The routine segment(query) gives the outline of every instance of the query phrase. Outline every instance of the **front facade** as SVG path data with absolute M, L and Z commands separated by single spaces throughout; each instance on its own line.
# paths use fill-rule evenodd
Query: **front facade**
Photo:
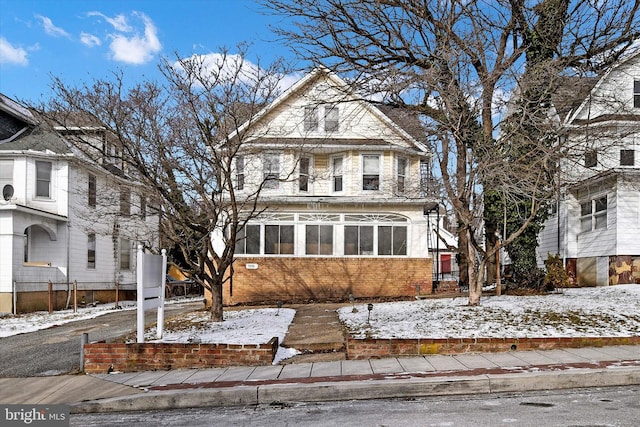
M 242 231 L 236 247 L 233 277 L 230 287 L 224 289 L 225 303 L 275 301 L 344 300 L 352 297 L 403 297 L 432 292 L 433 264 L 427 238 L 437 216 L 432 213 L 429 220 L 426 212 L 437 205 L 427 196 L 431 159 L 419 121 L 408 113 L 389 108 L 378 107 L 352 94 L 345 82 L 326 69 L 317 69 L 297 83 L 263 111 L 252 124 L 240 129 L 242 133 L 251 135 L 235 159 L 235 186 L 238 194 L 251 194 L 260 185 L 264 186 L 258 200 L 263 213 L 250 221 Z
M 115 296 L 115 283 L 119 284 L 120 300 L 135 291 L 135 248 L 140 242 L 148 246 L 157 246 L 158 226 L 157 214 L 152 212 L 144 194 L 109 162 L 98 164 L 85 160 L 72 149 L 68 139 L 74 137 L 68 130 L 54 129 L 38 120 L 26 109 L 7 97 L 0 95 L 0 186 L 4 194 L 0 202 L 0 312 L 20 312 L 48 309 L 50 281 L 54 309 L 65 308 L 73 282 L 77 282 L 77 301 L 86 303 L 114 301 Z M 106 140 L 99 129 L 81 132 L 99 141 Z
M 566 184 L 558 198 L 558 209 L 549 219 L 540 237 L 539 262 L 545 261 L 547 253 L 558 254 L 564 259 L 566 268 L 578 286 L 603 286 L 621 284 L 640 283 L 640 55 L 636 54 L 619 63 L 590 85 L 591 89 L 585 99 L 563 119 L 567 138 L 576 142 L 577 151 L 576 161 L 564 166 Z

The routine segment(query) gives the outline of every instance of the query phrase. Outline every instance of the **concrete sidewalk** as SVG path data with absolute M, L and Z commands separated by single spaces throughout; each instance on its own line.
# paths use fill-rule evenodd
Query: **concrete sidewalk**
M 343 360 L 254 367 L 241 367 L 67 376 L 0 379 L 0 403 L 49 404 L 62 403 L 71 405 L 71 412 L 76 413 L 266 404 L 275 402 L 316 401 L 428 396 L 433 395 L 472 394 L 640 384 L 640 346 L 613 346 L 607 347 L 536 351 L 518 351 L 505 353 L 464 354 L 451 356 L 439 355 L 362 360 Z

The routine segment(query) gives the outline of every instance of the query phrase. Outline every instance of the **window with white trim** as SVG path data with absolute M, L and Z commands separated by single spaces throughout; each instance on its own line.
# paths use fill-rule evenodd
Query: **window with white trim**
M 374 255 L 374 243 L 373 239 L 374 235 L 374 227 L 369 225 L 344 225 L 344 255 Z
M 333 157 L 331 161 L 332 167 L 331 166 L 332 178 L 332 188 L 333 192 L 339 192 L 343 191 L 343 176 L 344 170 L 343 166 L 344 162 L 343 157 Z
M 87 235 L 87 269 L 96 269 L 96 235 L 93 233 Z
M 324 128 L 325 132 L 334 132 L 339 130 L 339 110 L 337 106 L 324 106 Z
M 294 225 L 264 225 L 265 233 L 265 237 L 264 254 L 294 254 Z
M 398 226 L 380 225 L 378 228 L 378 251 L 377 255 L 407 255 L 407 226 Z
M 279 185 L 280 169 L 280 158 L 279 154 L 270 154 L 268 153 L 263 155 L 263 173 L 264 187 L 262 188 L 269 189 L 277 189 Z
M 36 197 L 44 197 L 49 198 L 51 195 L 51 183 L 52 163 L 44 161 L 36 161 Z
M 260 254 L 260 225 L 256 224 L 246 224 L 240 231 L 239 229 L 236 235 L 236 239 L 235 254 Z
M 364 190 L 371 191 L 380 190 L 380 155 L 362 155 L 362 189 Z
M 602 197 L 593 199 L 581 203 L 581 215 L 580 220 L 582 232 L 586 232 L 599 229 L 607 229 L 607 196 Z
M 299 191 L 304 192 L 309 192 L 310 170 L 311 159 L 308 157 L 301 157 L 299 163 Z
M 131 240 L 124 238 L 120 238 L 120 270 L 130 270 L 131 266 Z
M 396 187 L 398 193 L 403 193 L 405 190 L 407 172 L 408 166 L 408 162 L 407 158 L 403 157 L 397 157 L 397 166 Z
M 317 107 L 313 106 L 304 106 L 304 131 L 317 131 L 319 123 L 318 116 L 318 111 Z
M 13 165 L 14 159 L 2 159 L 0 162 L 0 191 L 2 191 L 6 185 L 13 185 Z
M 120 215 L 128 217 L 131 213 L 131 189 L 123 186 L 120 192 Z
M 333 255 L 333 237 L 334 229 L 333 225 L 319 225 L 309 224 L 305 226 L 305 255 Z
M 634 108 L 640 108 L 640 80 L 634 80 L 634 94 L 633 98 L 634 102 Z
M 96 208 L 96 197 L 97 189 L 96 176 L 89 173 L 88 178 L 88 206 L 92 208 Z
M 244 156 L 237 156 L 235 160 L 236 186 L 236 190 L 243 190 L 245 181 L 245 160 Z

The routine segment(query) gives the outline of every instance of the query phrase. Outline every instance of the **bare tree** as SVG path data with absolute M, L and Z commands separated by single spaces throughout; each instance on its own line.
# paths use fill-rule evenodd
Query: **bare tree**
M 238 46 L 239 54 L 196 55 L 171 62 L 165 61 L 159 66 L 164 79 L 161 83 L 149 80 L 136 83 L 128 87 L 123 72 L 115 73 L 111 80 L 99 80 L 76 87 L 70 86 L 60 78 L 54 78 L 52 85 L 54 95 L 49 103 L 40 107 L 41 113 L 56 119 L 59 126 L 76 126 L 79 115 L 95 125 L 103 127 L 117 146 L 113 153 L 118 159 L 123 175 L 139 181 L 160 208 L 162 238 L 177 249 L 186 265 L 182 266 L 194 281 L 211 291 L 211 320 L 221 321 L 223 317 L 223 286 L 229 279 L 234 257 L 236 237 L 248 220 L 261 213 L 256 204 L 264 184 L 249 194 L 238 195 L 234 161 L 246 140 L 256 136 L 241 131 L 241 124 L 252 121 L 262 107 L 279 93 L 279 79 L 285 75 L 284 63 L 279 61 L 264 69 L 245 60 L 246 46 Z M 105 145 L 92 143 L 90 139 L 78 138 L 76 148 L 86 156 L 96 160 L 104 154 Z M 214 232 L 225 244 L 214 248 L 212 236 Z
M 443 184 L 457 220 L 462 279 L 469 282 L 469 305 L 479 305 L 486 263 L 495 256 L 496 246 L 484 244 L 483 222 L 484 212 L 483 190 L 487 188 L 528 207 L 523 213 L 519 225 L 502 238 L 506 246 L 523 233 L 555 191 L 553 178 L 556 166 L 569 150 L 555 137 L 558 127 L 537 112 L 549 107 L 547 95 L 553 93 L 559 75 L 579 75 L 597 72 L 620 58 L 640 34 L 639 1 L 604 0 L 597 2 L 558 0 L 441 1 L 407 0 L 264 0 L 265 7 L 294 20 L 294 24 L 278 30 L 302 58 L 325 65 L 353 79 L 362 90 L 384 95 L 384 102 L 415 109 L 423 115 L 426 131 L 437 157 Z M 520 96 L 518 120 L 511 120 L 507 129 L 502 128 L 505 119 L 503 99 L 516 93 Z M 526 137 L 532 126 L 536 128 L 535 137 Z

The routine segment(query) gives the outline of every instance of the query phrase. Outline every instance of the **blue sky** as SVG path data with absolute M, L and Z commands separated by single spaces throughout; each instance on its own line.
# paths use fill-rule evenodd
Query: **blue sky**
M 281 18 L 264 14 L 261 6 L 254 0 L 15 0 L 0 0 L 0 92 L 17 100 L 37 101 L 46 99 L 50 92 L 51 74 L 73 85 L 99 78 L 108 78 L 111 72 L 122 70 L 129 81 L 158 76 L 157 65 L 162 57 L 174 59 L 177 51 L 181 57 L 218 53 L 221 47 L 227 47 L 234 54 L 237 43 L 251 42 L 248 59 L 268 63 L 281 56 L 291 59 L 291 54 L 283 44 L 276 41 L 277 37 L 268 26 L 279 23 Z

